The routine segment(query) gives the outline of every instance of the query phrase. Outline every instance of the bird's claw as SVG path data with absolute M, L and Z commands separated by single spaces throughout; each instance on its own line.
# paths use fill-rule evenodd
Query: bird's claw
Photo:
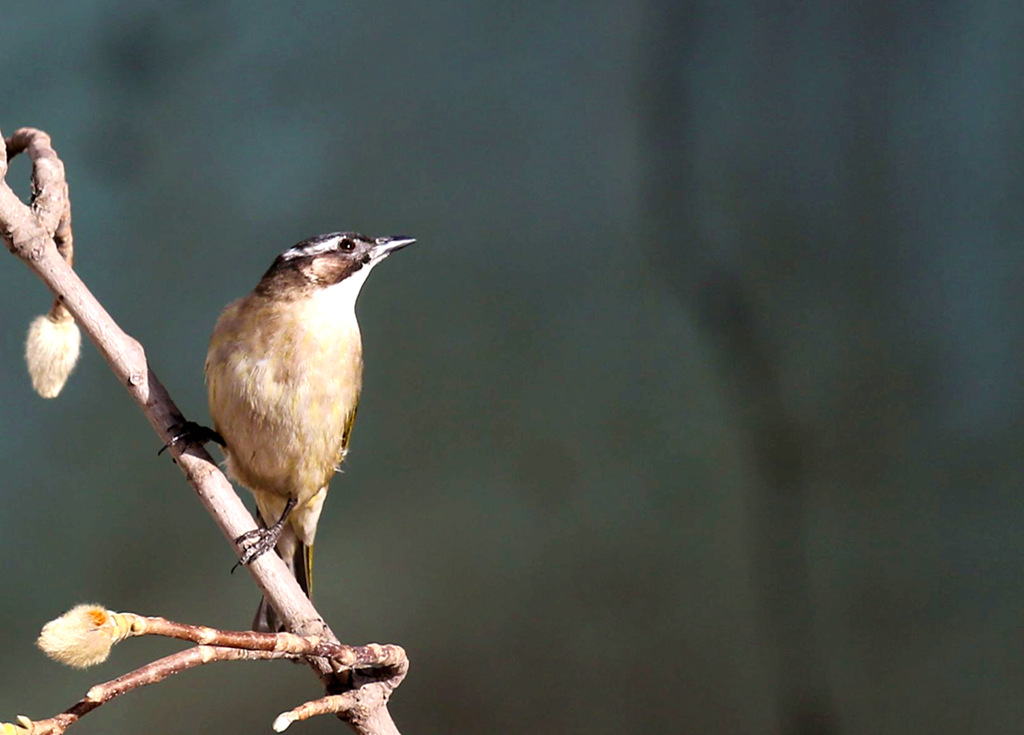
M 282 532 L 282 526 L 274 526 L 264 529 L 255 529 L 238 536 L 234 541 L 242 553 L 238 561 L 232 568 L 232 572 L 240 566 L 247 566 L 263 554 L 275 548 Z
M 186 421 L 171 427 L 169 431 L 172 435 L 171 439 L 158 451 L 158 456 L 171 447 L 201 446 L 209 442 L 214 442 L 225 448 L 226 443 L 222 436 L 215 430 L 192 421 Z

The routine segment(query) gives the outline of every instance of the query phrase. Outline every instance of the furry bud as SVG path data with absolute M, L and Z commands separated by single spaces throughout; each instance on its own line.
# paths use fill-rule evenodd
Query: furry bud
M 59 315 L 49 314 L 39 316 L 31 323 L 26 342 L 26 360 L 28 369 L 34 388 L 39 395 L 45 398 L 54 398 L 59 394 L 76 364 L 80 352 L 81 336 L 79 329 L 73 318 L 65 311 L 61 311 Z
M 73 608 L 60 617 L 47 623 L 43 628 L 37 641 L 37 646 L 51 659 L 75 668 L 86 668 L 106 660 L 113 645 L 130 634 L 130 624 L 123 616 L 113 613 L 101 606 L 92 604 L 82 604 Z

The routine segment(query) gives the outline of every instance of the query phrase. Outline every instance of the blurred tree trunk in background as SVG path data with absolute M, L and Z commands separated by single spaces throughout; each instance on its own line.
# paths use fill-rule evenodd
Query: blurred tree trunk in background
M 695 133 L 693 95 L 686 87 L 694 77 L 686 71 L 699 60 L 696 53 L 714 30 L 705 11 L 668 0 L 652 3 L 643 93 L 646 100 L 648 172 L 646 208 L 654 257 L 674 278 L 674 290 L 716 346 L 724 383 L 732 392 L 733 406 L 741 418 L 758 484 L 750 509 L 752 587 L 760 593 L 763 632 L 759 639 L 767 643 L 765 654 L 773 660 L 780 733 L 787 735 L 825 735 L 836 731 L 828 684 L 816 642 L 807 560 L 806 457 L 800 426 L 787 409 L 779 385 L 777 349 L 763 323 L 771 314 L 765 311 L 741 267 L 733 266 L 715 239 L 702 235 L 701 196 L 689 189 L 700 180 L 688 155 Z
M 1019 142 L 1020 13 L 949 3 L 823 5 L 674 3 L 651 0 L 639 101 L 645 117 L 645 238 L 658 271 L 714 344 L 740 432 L 748 441 L 747 461 L 754 470 L 749 503 L 753 584 L 760 592 L 766 657 L 775 663 L 778 733 L 968 731 L 1006 726 L 1006 693 L 984 690 L 985 707 L 974 699 L 976 657 L 1014 679 L 1017 666 L 1003 652 L 1019 616 L 986 574 L 1009 574 L 1020 551 L 1009 528 L 1021 509 L 997 488 L 1018 486 L 1020 425 L 1021 296 L 1012 283 L 1020 274 L 1022 147 Z
M 717 5 L 652 2 L 642 95 L 645 103 L 648 165 L 645 203 L 653 258 L 714 345 L 756 476 L 750 502 L 752 582 L 760 595 L 767 657 L 774 662 L 779 732 L 794 735 L 837 732 L 838 721 L 815 618 L 816 599 L 812 587 L 809 504 L 818 479 L 839 488 L 856 488 L 868 467 L 820 461 L 829 436 L 843 436 L 842 456 L 859 457 L 873 444 L 885 455 L 877 430 L 900 405 L 872 403 L 860 380 L 890 382 L 902 372 L 885 365 L 889 350 L 868 349 L 895 313 L 890 282 L 882 266 L 894 237 L 887 173 L 888 73 L 893 67 L 883 50 L 896 48 L 902 31 L 872 9 L 844 12 L 862 16 L 839 18 L 831 8 L 736 12 Z M 795 339 L 822 339 L 813 331 L 838 325 L 844 331 L 831 334 L 832 343 L 854 342 L 824 361 L 810 383 L 830 382 L 829 369 L 853 384 L 833 386 L 856 402 L 848 411 L 801 418 L 791 396 L 805 378 L 783 371 L 807 365 L 786 357 Z M 852 315 L 829 326 L 829 315 Z M 841 354 L 847 365 L 834 364 Z

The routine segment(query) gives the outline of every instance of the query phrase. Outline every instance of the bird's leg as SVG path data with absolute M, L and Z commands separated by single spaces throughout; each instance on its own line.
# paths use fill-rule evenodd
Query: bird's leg
M 172 437 L 158 452 L 158 456 L 170 447 L 177 447 L 200 446 L 212 441 L 218 444 L 222 447 L 226 447 L 226 442 L 220 434 L 212 429 L 192 421 L 187 421 L 183 423 L 174 425 L 168 430 Z
M 275 547 L 283 531 L 284 525 L 297 502 L 296 497 L 289 497 L 281 517 L 272 525 L 263 529 L 257 529 L 244 533 L 235 539 L 235 543 L 240 547 L 242 554 L 235 568 L 239 565 L 248 565 L 260 556 Z

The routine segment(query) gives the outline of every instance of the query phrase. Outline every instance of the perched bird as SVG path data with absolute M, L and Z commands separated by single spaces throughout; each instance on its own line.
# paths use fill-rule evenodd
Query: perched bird
M 228 474 L 253 493 L 263 527 L 237 540 L 245 549 L 240 563 L 247 564 L 272 547 L 287 562 L 307 594 L 311 590 L 313 546 L 317 526 L 330 481 L 347 452 L 360 395 L 363 366 L 361 335 L 355 313 L 356 298 L 370 271 L 390 254 L 415 241 L 404 237 L 371 237 L 349 232 L 337 232 L 306 239 L 279 255 L 251 293 L 225 307 L 211 336 L 205 367 L 210 412 L 216 432 L 224 439 Z M 255 630 L 274 631 L 283 628 L 275 612 L 263 599 L 254 622 Z

